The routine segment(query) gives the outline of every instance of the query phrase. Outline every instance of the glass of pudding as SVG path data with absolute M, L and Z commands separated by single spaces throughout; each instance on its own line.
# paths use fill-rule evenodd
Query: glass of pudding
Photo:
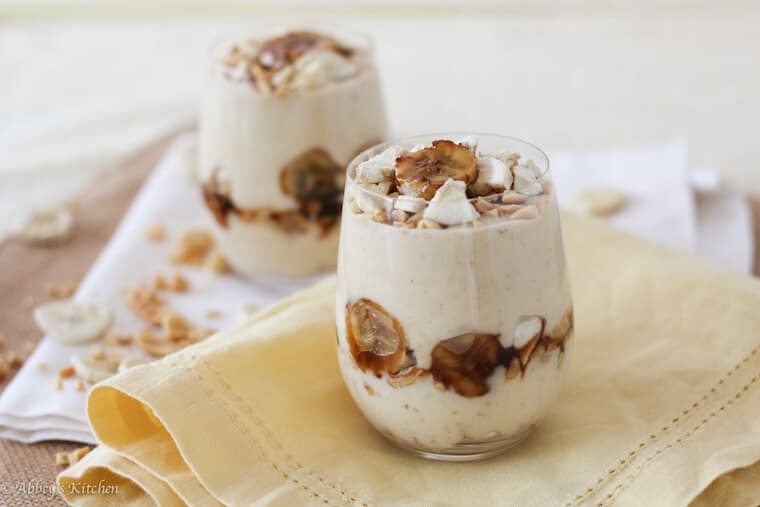
M 338 268 L 337 307 L 338 358 L 344 380 L 358 407 L 377 430 L 400 446 L 422 456 L 435 459 L 465 461 L 496 455 L 524 438 L 537 426 L 559 392 L 572 347 L 573 321 L 570 286 L 566 267 L 557 201 L 546 155 L 539 148 L 517 139 L 493 135 L 472 135 L 451 133 L 413 137 L 370 148 L 352 161 L 347 170 Z
M 335 268 L 346 164 L 360 152 L 385 138 L 387 127 L 383 100 L 370 46 L 365 38 L 347 35 L 334 36 L 310 31 L 293 31 L 260 38 L 243 38 L 218 43 L 212 50 L 212 60 L 202 103 L 199 132 L 199 173 L 205 203 L 213 218 L 214 228 L 220 247 L 234 268 L 246 275 L 274 274 L 291 277 L 302 277 Z

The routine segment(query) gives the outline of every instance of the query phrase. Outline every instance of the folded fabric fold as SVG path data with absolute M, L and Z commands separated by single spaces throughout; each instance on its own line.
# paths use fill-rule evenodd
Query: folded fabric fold
M 133 368 L 94 387 L 88 401 L 88 413 L 94 433 L 104 446 L 58 477 L 61 487 L 115 481 L 131 499 L 171 506 L 175 500 L 192 505 L 527 505 L 686 505 L 719 476 L 760 461 L 760 339 L 755 331 L 760 323 L 760 281 L 723 271 L 699 260 L 622 234 L 594 220 L 563 216 L 576 315 L 575 356 L 560 398 L 538 430 L 525 442 L 503 456 L 483 462 L 463 464 L 429 462 L 402 452 L 384 439 L 364 420 L 342 383 L 334 351 L 334 280 L 329 280 L 264 310 L 247 322 L 156 363 Z M 121 492 L 113 496 L 65 495 L 71 505 L 123 505 Z M 760 487 L 744 481 L 742 487 L 759 495 Z

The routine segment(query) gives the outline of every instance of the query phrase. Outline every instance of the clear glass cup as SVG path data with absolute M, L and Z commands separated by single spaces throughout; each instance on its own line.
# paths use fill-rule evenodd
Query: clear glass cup
M 330 59 L 295 60 L 292 64 L 270 63 L 280 55 L 301 50 L 315 31 L 285 39 L 273 46 L 270 41 L 286 32 L 223 40 L 214 45 L 200 113 L 198 171 L 206 204 L 220 248 L 236 270 L 250 276 L 272 274 L 293 277 L 302 277 L 333 269 L 336 263 L 345 167 L 362 150 L 385 139 L 387 127 L 384 105 L 371 45 L 365 36 L 332 31 L 319 33 L 335 38 L 340 44 Z M 331 79 L 319 73 L 326 68 L 335 73 Z M 353 66 L 346 70 L 342 56 L 349 60 Z M 305 33 L 300 30 L 286 33 Z
M 558 394 L 572 349 L 573 319 L 570 288 L 566 267 L 557 201 L 546 155 L 530 143 L 503 136 L 460 133 L 448 133 L 412 137 L 374 147 L 357 156 L 348 167 L 338 264 L 337 311 L 338 358 L 344 381 L 361 411 L 378 431 L 403 448 L 431 459 L 467 461 L 496 455 L 523 439 L 537 426 Z M 513 190 L 469 200 L 481 215 L 470 223 L 445 228 L 421 228 L 423 211 L 398 213 L 397 197 L 376 194 L 353 180 L 357 165 L 394 145 L 407 149 L 439 139 L 452 139 L 470 135 L 477 136 L 479 153 L 519 153 L 522 161 L 533 160 L 540 173 L 538 190 L 529 196 Z M 377 206 L 377 212 L 367 213 L 354 204 L 371 199 Z

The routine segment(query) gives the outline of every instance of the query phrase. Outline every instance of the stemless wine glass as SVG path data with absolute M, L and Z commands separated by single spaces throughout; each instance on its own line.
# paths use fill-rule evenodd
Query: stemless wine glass
M 558 207 L 547 156 L 539 148 L 518 139 L 494 135 L 449 133 L 412 137 L 370 148 L 355 158 L 348 167 L 338 264 L 337 309 L 338 358 L 344 380 L 358 407 L 377 430 L 402 447 L 427 458 L 459 461 L 474 460 L 497 454 L 526 437 L 537 426 L 559 391 L 572 347 L 573 319 L 570 288 L 565 262 Z M 403 189 L 397 179 L 387 188 L 356 182 L 356 166 L 390 148 L 402 154 L 430 145 L 434 140 L 477 136 L 476 154 L 500 157 L 516 176 L 509 175 L 505 191 L 468 200 L 478 217 L 460 225 L 443 226 L 425 218 L 431 202 L 400 196 L 395 190 Z M 535 179 L 526 183 L 519 178 L 526 167 L 535 171 Z
M 249 276 L 271 274 L 295 277 L 305 276 L 335 268 L 345 167 L 356 154 L 386 137 L 386 122 L 384 105 L 371 45 L 366 37 L 349 33 L 294 30 L 287 32 L 219 41 L 212 49 L 210 66 L 201 109 L 199 135 L 199 171 L 206 206 L 212 215 L 214 232 L 222 251 L 236 270 Z

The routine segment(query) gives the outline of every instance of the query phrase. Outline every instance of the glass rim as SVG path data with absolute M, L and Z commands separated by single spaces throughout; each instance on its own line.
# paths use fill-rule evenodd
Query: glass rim
M 399 137 L 367 148 L 355 156 L 346 167 L 346 187 L 357 188 L 366 193 L 371 194 L 373 198 L 380 199 L 386 202 L 392 202 L 398 198 L 378 193 L 372 191 L 353 179 L 352 173 L 356 166 L 370 158 L 369 154 L 378 154 L 385 149 L 391 146 L 398 146 L 402 144 L 419 144 L 418 141 L 424 141 L 426 145 L 435 140 L 443 139 L 448 140 L 470 136 L 478 138 L 489 138 L 507 141 L 524 146 L 536 151 L 542 158 L 541 162 L 534 160 L 541 170 L 541 174 L 535 181 L 542 182 L 548 178 L 550 173 L 550 161 L 548 155 L 535 144 L 516 137 L 490 133 L 466 131 L 445 131 L 411 136 Z M 481 199 L 491 199 L 517 191 L 513 190 L 503 190 L 505 191 L 484 196 L 468 198 L 469 202 L 475 202 Z

